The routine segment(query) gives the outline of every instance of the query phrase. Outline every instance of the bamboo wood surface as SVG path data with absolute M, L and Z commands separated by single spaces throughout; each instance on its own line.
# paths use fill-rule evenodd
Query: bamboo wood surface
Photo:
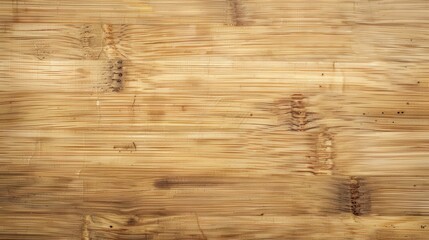
M 428 240 L 429 234 L 429 2 L 424 0 L 320 0 L 312 1 L 290 0 L 99 0 L 93 1 L 71 0 L 2 0 L 0 8 L 0 239 L 79 239 L 86 240 L 119 239 L 165 240 L 174 239 L 297 239 Z

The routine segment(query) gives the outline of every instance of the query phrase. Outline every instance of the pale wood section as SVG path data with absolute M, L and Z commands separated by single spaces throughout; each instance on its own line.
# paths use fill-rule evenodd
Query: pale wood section
M 217 217 L 203 217 L 196 213 L 171 217 L 166 217 L 144 220 L 132 215 L 104 214 L 89 216 L 88 229 L 94 229 L 94 235 L 109 239 L 114 239 L 119 236 L 126 239 L 128 235 L 121 233 L 121 229 L 132 231 L 144 238 L 145 234 L 160 239 L 184 238 L 189 239 L 238 239 L 242 238 L 249 239 L 280 239 L 285 236 L 300 239 L 318 238 L 329 239 L 351 239 L 355 238 L 372 239 L 386 239 L 385 237 L 392 239 L 425 239 L 425 228 L 421 228 L 426 225 L 429 219 L 425 217 L 376 217 L 356 219 L 346 215 L 338 215 L 334 217 L 298 217 L 294 216 L 284 217 L 269 216 L 231 217 L 231 222 Z M 147 231 L 142 231 L 141 222 L 145 223 Z M 321 229 L 317 234 L 313 233 L 315 228 Z M 252 223 L 246 227 L 242 224 L 248 222 Z M 180 222 L 182 227 L 178 228 L 176 222 Z M 166 229 L 158 234 L 159 228 Z M 113 230 L 116 226 L 119 230 Z M 225 232 L 235 232 L 230 234 Z
M 393 177 L 389 176 L 385 177 L 368 177 L 363 184 L 367 184 L 366 186 L 369 190 L 371 202 L 371 213 L 387 216 L 390 215 L 415 215 L 417 216 L 422 215 L 427 216 L 429 212 L 427 196 L 429 193 L 429 182 L 426 176 L 415 176 Z
M 242 58 L 254 57 L 278 60 L 295 61 L 368 62 L 390 61 L 402 63 L 402 67 L 409 67 L 414 62 L 423 63 L 428 61 L 428 49 L 426 45 L 428 38 L 428 23 L 404 23 L 388 24 L 375 21 L 368 22 L 357 22 L 352 24 L 330 25 L 320 25 L 312 21 L 305 25 L 292 22 L 286 25 L 254 25 L 241 27 L 218 24 L 202 24 L 194 23 L 186 24 L 162 25 L 150 23 L 140 24 L 120 24 L 92 23 L 59 24 L 11 23 L 6 22 L 2 27 L 4 32 L 0 38 L 2 59 L 15 57 L 36 60 L 80 59 L 101 59 L 117 57 L 136 60 L 159 58 L 170 56 L 200 56 L 200 55 Z M 14 49 L 9 45 L 12 41 L 20 47 Z
M 4 229 L 1 236 L 10 239 L 32 239 L 36 238 L 51 239 L 177 239 L 184 239 L 281 239 L 285 236 L 291 236 L 295 239 L 303 239 L 324 237 L 322 239 L 352 239 L 356 238 L 380 240 L 384 239 L 407 240 L 426 240 L 426 227 L 429 219 L 425 217 L 373 217 L 356 220 L 349 216 L 324 217 L 298 216 L 281 217 L 265 216 L 239 217 L 228 217 L 229 221 L 225 221 L 225 218 L 219 217 L 201 216 L 198 212 L 175 216 L 143 217 L 129 213 L 99 212 L 91 212 L 80 218 L 76 215 L 59 215 L 35 214 L 30 218 L 34 221 L 43 222 L 52 226 L 41 230 L 33 226 L 19 227 L 24 220 L 22 215 L 8 217 L 8 224 Z M 35 232 L 37 234 L 15 234 L 19 231 Z M 315 234 L 315 228 L 321 229 Z M 78 220 L 85 223 L 78 225 Z
M 303 239 L 324 237 L 322 239 L 351 239 L 358 238 L 376 240 L 388 239 L 403 240 L 426 240 L 428 217 L 367 217 L 356 219 L 346 215 L 340 215 L 335 217 L 305 216 L 290 216 L 286 217 L 266 216 L 228 217 L 229 221 L 222 217 L 201 216 L 198 212 L 174 216 L 158 216 L 144 217 L 130 213 L 119 213 L 98 211 L 89 213 L 83 216 L 70 214 L 59 215 L 47 214 L 34 214 L 29 219 L 51 225 L 49 228 L 39 229 L 33 225 L 21 226 L 25 221 L 24 215 L 20 214 L 9 217 L 1 236 L 8 239 L 33 239 L 37 238 L 50 239 L 164 239 L 238 239 L 242 238 L 249 239 L 281 239 L 285 236 L 291 236 L 295 239 Z M 26 230 L 28 234 L 15 234 Z M 313 229 L 320 229 L 317 233 Z
M 303 61 L 303 54 L 311 54 L 313 61 L 338 61 L 344 58 L 350 58 L 353 54 L 353 47 L 354 43 L 350 26 L 341 26 L 337 28 L 327 27 L 320 27 L 318 32 L 313 32 L 315 25 L 305 26 L 292 25 L 286 28 L 278 26 L 252 26 L 241 28 L 226 25 L 212 24 L 207 25 L 197 24 L 166 25 L 148 24 L 135 25 L 90 23 L 74 24 L 47 24 L 19 23 L 5 25 L 4 33 L 0 38 L 2 59 L 18 57 L 21 59 L 38 60 L 79 59 L 101 59 L 118 57 L 123 59 L 144 60 L 169 56 L 199 56 L 204 53 L 211 56 L 250 57 L 262 57 L 266 58 Z M 18 48 L 11 48 L 10 43 L 18 46 Z M 259 48 L 254 48 L 255 44 Z
M 199 56 L 203 55 L 242 58 L 254 57 L 292 61 L 304 61 L 303 56 L 311 55 L 311 61 L 338 61 L 344 58 L 349 58 L 353 56 L 353 40 L 350 27 L 342 26 L 334 29 L 327 27 L 320 27 L 316 33 L 312 31 L 315 25 L 305 26 L 299 26 L 293 25 L 288 27 L 274 26 L 250 26 L 240 27 L 209 25 L 182 25 L 173 27 L 169 26 L 143 25 L 129 25 L 125 26 L 114 25 L 106 32 L 118 41 L 108 44 L 116 49 L 110 54 L 117 57 L 121 56 L 127 59 L 161 59 L 167 56 Z
M 5 25 L 4 32 L 0 37 L 0 48 L 1 52 L 0 56 L 2 60 L 8 59 L 12 60 L 16 59 L 40 60 L 81 59 L 98 59 L 104 57 L 102 54 L 103 48 L 103 35 L 102 24 L 80 24 L 70 25 L 62 24 L 16 23 Z
M 419 24 L 423 23 L 427 24 L 429 17 L 426 12 L 429 8 L 428 2 L 419 0 L 404 1 L 398 0 L 382 0 L 374 2 L 370 1 L 364 2 L 355 2 L 354 7 L 356 12 L 365 16 L 362 20 L 366 23 L 395 24 Z
M 27 213 L 31 211 L 32 210 L 27 210 L 28 212 L 23 212 L 19 213 L 14 211 L 9 211 L 2 209 L 0 211 L 0 215 L 2 219 L 2 224 L 1 228 L 0 239 L 17 240 L 45 239 L 80 240 L 82 239 L 82 227 L 83 217 L 76 211 L 73 213 L 54 213 L 50 210 L 48 210 L 43 213 L 39 213 L 33 212 L 31 215 Z
M 6 0 L 1 3 L 8 21 L 18 22 L 63 23 L 92 23 L 143 24 L 151 23 L 158 24 L 182 24 L 199 23 L 204 24 L 211 23 L 234 26 L 260 25 L 317 24 L 343 25 L 347 18 L 350 22 L 356 18 L 357 4 L 353 1 L 346 1 L 318 0 L 309 5 L 301 1 L 266 1 L 262 2 L 253 0 L 216 0 L 212 1 L 194 0 L 177 1 L 173 0 L 151 0 L 145 1 L 129 0 L 109 1 L 101 0 L 87 2 L 67 0 L 60 3 L 54 0 L 41 0 L 36 2 L 29 0 L 20 1 L 14 0 Z M 411 8 L 417 4 L 410 4 Z M 325 14 L 320 14 L 321 10 Z
M 366 176 L 381 175 L 390 176 L 394 175 L 411 176 L 420 176 L 424 179 L 429 170 L 427 165 L 427 161 L 429 154 L 427 150 L 429 146 L 429 135 L 425 132 L 383 132 L 361 131 L 357 131 L 353 133 L 353 139 L 350 138 L 350 132 L 336 135 L 336 148 L 338 149 L 335 162 L 338 173 L 347 175 L 354 174 L 360 176 Z
M 256 0 L 226 0 L 235 10 L 235 12 L 231 11 L 230 18 L 234 20 L 232 25 L 238 26 L 259 25 L 270 25 L 285 26 L 298 25 L 303 27 L 315 25 L 322 28 L 328 25 L 332 27 L 345 26 L 351 21 L 356 21 L 357 16 L 355 1 L 343 1 L 321 0 L 314 1 L 310 4 L 299 0 L 285 1 L 268 0 L 263 2 Z M 320 14 L 321 11 L 325 14 Z
M 309 175 L 311 171 L 312 162 L 310 157 L 316 157 L 316 150 L 310 146 L 318 139 L 297 134 L 287 134 L 291 137 L 294 137 L 301 146 L 279 144 L 280 132 L 276 135 L 270 135 L 270 131 L 262 135 L 250 135 L 240 132 L 233 132 L 226 134 L 219 130 L 212 130 L 208 128 L 200 132 L 193 132 L 191 126 L 180 126 L 166 132 L 162 130 L 162 126 L 150 125 L 139 128 L 135 131 L 97 131 L 45 130 L 2 132 L 4 145 L 0 147 L 8 152 L 2 152 L 2 163 L 27 165 L 48 164 L 55 164 L 60 161 L 68 165 L 80 165 L 95 163 L 106 165 L 112 164 L 140 166 L 152 165 L 160 167 L 172 167 L 176 162 L 178 168 L 184 168 L 233 169 L 239 170 L 249 164 L 255 172 L 268 172 L 272 171 L 279 174 L 292 173 Z M 152 129 L 144 134 L 137 133 L 147 128 Z M 224 154 L 228 154 L 229 158 L 222 158 Z M 170 155 L 171 150 L 175 152 L 174 156 Z M 14 138 L 7 142 L 6 138 Z M 244 150 L 247 154 L 241 154 Z M 81 150 L 75 154 L 77 149 Z M 263 138 L 267 138 L 264 142 Z
M 197 19 L 202 22 L 214 22 L 223 23 L 225 18 L 226 3 L 222 0 L 208 1 L 198 0 L 174 1 L 153 1 L 121 0 L 117 1 L 113 0 L 103 1 L 105 0 L 87 1 L 89 2 L 68 0 L 59 2 L 55 0 L 44 0 L 38 1 L 26 0 L 22 1 L 12 0 L 5 0 L 3 4 L 13 10 L 12 22 L 41 23 L 108 23 L 127 24 L 160 23 L 165 20 L 164 24 L 180 23 L 184 24 L 193 22 Z
M 66 164 L 61 164 L 12 166 L 1 168 L 11 172 L 4 175 L 0 181 L 1 187 L 6 193 L 2 198 L 2 203 L 6 211 L 43 213 L 48 210 L 67 213 L 72 213 L 78 209 L 89 211 L 116 211 L 133 212 L 138 215 L 158 215 L 165 216 L 197 212 L 206 216 L 239 216 L 280 215 L 289 214 L 293 215 L 310 214 L 321 215 L 348 212 L 347 200 L 348 196 L 347 179 L 343 180 L 331 177 L 317 179 L 310 176 L 301 178 L 297 176 L 286 178 L 282 175 L 258 173 L 254 171 L 243 171 L 238 175 L 234 169 L 215 169 L 178 166 L 165 170 L 165 168 L 148 168 L 147 164 L 143 166 L 131 165 L 127 167 L 111 163 L 109 167 L 84 164 L 77 166 L 67 165 L 68 172 L 63 171 Z M 312 196 L 319 198 L 316 205 L 312 200 Z
M 97 82 L 99 86 L 110 76 L 112 61 L 117 59 L 123 61 L 123 76 L 125 87 L 121 93 L 136 93 L 159 92 L 164 95 L 167 91 L 181 91 L 181 95 L 207 94 L 214 95 L 227 94 L 239 97 L 238 93 L 251 94 L 255 97 L 270 93 L 267 97 L 274 98 L 281 98 L 280 93 L 286 98 L 288 94 L 300 93 L 310 96 L 318 94 L 337 97 L 362 97 L 362 91 L 372 95 L 381 100 L 407 104 L 406 108 L 416 108 L 427 101 L 426 94 L 429 88 L 429 82 L 426 77 L 428 64 L 380 62 L 357 62 L 353 63 L 329 61 L 315 62 L 288 62 L 276 60 L 254 60 L 231 57 L 214 56 L 202 57 L 194 56 L 180 57 L 164 57 L 160 59 L 147 60 L 143 58 L 139 60 L 127 60 L 119 56 L 107 59 L 91 60 L 49 60 L 41 61 L 36 59 L 22 60 L 15 59 L 1 61 L 0 70 L 1 74 L 0 78 L 4 81 L 3 92 L 18 91 L 62 91 L 96 92 Z M 185 92 L 186 87 L 192 87 L 194 91 L 192 94 Z M 354 105 L 370 104 L 370 102 L 359 102 Z M 405 94 L 400 99 L 396 94 Z M 424 107 L 419 111 L 426 111 Z M 381 90 L 385 92 L 376 92 Z
M 171 216 L 196 212 L 204 216 L 300 216 L 304 215 L 321 216 L 336 214 L 353 216 L 351 210 L 358 219 L 372 216 L 428 216 L 427 197 L 429 191 L 427 178 L 421 177 L 371 177 L 355 178 L 327 176 L 306 176 L 258 173 L 254 170 L 242 170 L 239 175 L 233 168 L 225 169 L 213 169 L 195 166 L 176 166 L 172 168 L 152 168 L 145 165 L 133 165 L 126 166 L 115 164 L 104 166 L 83 163 L 79 166 L 63 161 L 44 166 L 32 163 L 28 165 L 1 167 L 5 173 L 0 180 L 1 189 L 6 192 L 2 197 L 2 211 L 20 214 L 30 211 L 41 214 L 51 211 L 67 214 L 91 212 L 126 212 L 141 216 Z M 360 194 L 354 195 L 355 189 Z M 315 197 L 318 201 L 314 202 Z
M 277 61 L 248 61 L 217 57 L 206 59 L 190 57 L 183 62 L 176 58 L 164 60 L 135 62 L 124 59 L 121 66 L 122 86 L 119 93 L 110 87 L 116 79 L 115 66 L 110 60 L 4 62 L 1 68 L 3 85 L 3 119 L 9 119 L 3 125 L 18 128 L 33 127 L 40 128 L 75 128 L 110 127 L 115 124 L 116 129 L 127 129 L 144 126 L 151 121 L 163 126 L 165 130 L 178 124 L 203 127 L 207 124 L 216 129 L 268 128 L 293 129 L 293 125 L 303 120 L 301 130 L 318 131 L 323 127 L 334 128 L 361 129 L 383 131 L 419 131 L 425 129 L 429 121 L 428 82 L 421 77 L 426 73 L 423 69 L 412 72 L 405 70 L 397 77 L 392 76 L 390 81 L 383 80 L 391 76 L 387 69 L 387 63 L 366 64 L 362 63 L 352 67 L 350 63 L 336 64 L 333 71 L 331 63 L 285 63 Z M 292 114 L 298 108 L 302 108 L 307 113 L 302 119 Z M 295 105 L 297 95 L 302 101 L 302 106 Z M 371 71 L 366 78 L 360 71 Z M 192 88 L 192 94 L 186 91 Z M 345 103 L 338 107 L 338 102 Z M 58 117 L 65 121 L 58 122 Z M 186 120 L 197 120 L 191 123 Z

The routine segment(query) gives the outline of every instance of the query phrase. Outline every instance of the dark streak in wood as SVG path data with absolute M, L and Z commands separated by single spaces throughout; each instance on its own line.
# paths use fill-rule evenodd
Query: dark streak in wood
M 173 178 L 175 177 L 165 177 L 167 178 L 163 178 L 155 180 L 153 184 L 155 188 L 162 189 L 170 189 L 176 187 L 202 187 L 215 186 L 221 184 L 220 182 L 213 181 L 207 180 L 203 177 L 199 178 L 199 177 Z
M 127 222 L 127 226 L 133 226 L 137 225 L 138 221 L 138 218 L 133 216 L 134 217 L 130 217 Z
M 296 131 L 305 131 L 306 127 L 307 122 L 308 124 L 307 117 L 307 113 L 304 102 L 305 98 L 302 94 L 294 94 L 293 96 L 292 94 L 290 105 L 291 103 L 291 111 L 290 109 L 291 115 L 291 130 Z
M 133 143 L 119 145 L 115 145 L 114 144 L 113 149 L 119 149 L 119 152 L 124 151 L 136 151 L 137 149 L 137 144 L 136 146 L 135 142 L 131 142 Z
M 229 21 L 228 19 L 228 24 L 234 26 L 243 26 L 244 24 L 242 17 L 243 17 L 243 8 L 240 2 L 240 0 L 227 0 L 228 6 L 228 15 Z
M 365 187 L 363 179 L 355 177 L 351 177 L 350 180 L 349 191 L 350 189 L 350 209 L 352 214 L 356 216 L 361 216 L 370 211 L 370 205 L 371 207 L 369 191 Z

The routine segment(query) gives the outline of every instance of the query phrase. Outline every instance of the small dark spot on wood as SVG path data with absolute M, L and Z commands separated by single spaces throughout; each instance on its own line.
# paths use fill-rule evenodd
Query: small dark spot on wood
M 165 115 L 165 112 L 162 110 L 149 110 L 148 113 L 148 115 L 152 117 L 159 118 L 161 116 Z
M 404 111 L 401 111 L 401 114 L 404 114 Z
M 164 179 L 159 179 L 155 180 L 154 184 L 153 184 L 156 188 L 161 189 L 170 189 L 172 184 L 171 181 L 166 178 L 162 178 Z
M 324 76 L 324 73 L 320 74 L 323 76 Z
M 264 213 L 261 213 L 260 216 L 264 216 Z
M 133 217 L 132 217 L 128 219 L 127 224 L 129 226 L 133 226 L 137 224 L 137 220 Z
M 112 224 L 111 226 L 110 224 L 110 228 L 113 228 Z
M 250 116 L 253 116 L 252 112 L 251 114 L 250 112 Z
M 395 123 L 393 120 L 392 123 Z
M 425 229 L 427 225 L 421 225 L 421 229 Z
M 415 184 L 412 186 L 416 187 L 418 185 Z
M 182 105 L 181 108 L 182 111 L 186 111 L 186 109 L 184 105 Z
M 323 86 L 319 85 L 319 89 L 320 88 Z
M 365 115 L 365 113 L 362 113 L 362 115 Z
M 400 114 L 399 110 L 397 113 L 398 114 Z
M 384 114 L 384 112 L 380 112 L 383 114 Z
M 405 103 L 408 105 L 409 105 L 409 102 Z
M 416 82 L 419 84 L 420 84 L 420 81 Z

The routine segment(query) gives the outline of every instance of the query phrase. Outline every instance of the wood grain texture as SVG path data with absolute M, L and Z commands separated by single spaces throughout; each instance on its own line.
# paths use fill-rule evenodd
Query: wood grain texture
M 429 233 L 429 2 L 422 0 L 337 1 L 333 0 L 299 1 L 263 0 L 143 0 L 54 1 L 5 0 L 0 5 L 0 239 L 77 239 L 86 240 L 119 239 L 165 240 L 180 239 L 302 239 L 427 240 Z

